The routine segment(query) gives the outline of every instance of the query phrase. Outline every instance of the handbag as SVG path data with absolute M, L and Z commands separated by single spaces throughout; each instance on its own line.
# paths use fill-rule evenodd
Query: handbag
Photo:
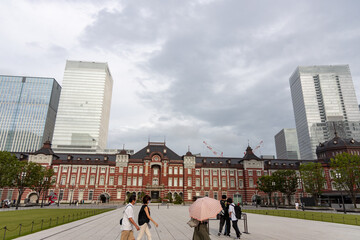
M 199 221 L 193 218 L 191 218 L 187 223 L 189 226 L 193 228 L 198 226 L 199 225 Z

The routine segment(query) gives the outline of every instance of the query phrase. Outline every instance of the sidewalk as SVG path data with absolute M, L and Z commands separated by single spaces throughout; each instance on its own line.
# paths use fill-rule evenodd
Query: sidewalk
M 341 239 L 346 240 L 360 239 L 360 228 L 356 226 L 305 220 L 271 216 L 252 214 L 248 214 L 249 234 L 242 234 L 241 239 L 258 240 L 267 240 L 284 239 L 301 240 L 318 239 L 337 240 Z M 123 208 L 91 217 L 19 238 L 21 240 L 32 240 L 45 239 L 53 240 L 57 239 L 68 240 L 72 239 L 83 240 L 102 240 L 119 240 L 121 232 L 119 221 L 122 216 Z M 156 206 L 151 206 L 151 216 L 159 223 L 159 227 L 155 228 L 153 224 L 151 230 L 153 240 L 192 240 L 193 230 L 186 223 L 189 219 L 188 206 L 170 206 L 168 210 L 166 206 L 160 206 L 160 209 Z M 232 238 L 221 236 L 217 236 L 219 220 L 210 220 L 210 229 L 211 239 L 232 239 L 235 237 L 233 229 L 231 232 Z M 135 206 L 135 215 L 136 217 L 141 206 Z M 243 222 L 239 221 L 240 230 L 243 231 Z

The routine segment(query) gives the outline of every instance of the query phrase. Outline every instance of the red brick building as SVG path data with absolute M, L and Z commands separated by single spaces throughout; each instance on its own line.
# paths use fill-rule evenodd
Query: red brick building
M 267 202 L 266 195 L 256 189 L 257 180 L 260 176 L 269 175 L 280 169 L 293 169 L 298 172 L 300 164 L 306 161 L 281 159 L 261 159 L 254 154 L 250 146 L 247 147 L 245 155 L 241 158 L 213 157 L 196 156 L 189 152 L 184 155 L 179 155 L 167 147 L 165 143 L 151 142 L 141 150 L 132 155 L 127 154 L 124 150 L 117 154 L 56 154 L 52 151 L 50 142 L 46 142 L 40 150 L 34 153 L 24 154 L 16 153 L 17 157 L 21 160 L 26 160 L 39 163 L 45 166 L 53 168 L 55 173 L 53 177 L 56 183 L 49 191 L 56 193 L 62 203 L 68 203 L 72 201 L 83 201 L 87 203 L 99 201 L 103 202 L 124 203 L 128 194 L 136 193 L 139 197 L 142 192 L 149 195 L 154 199 L 164 199 L 169 193 L 173 196 L 178 195 L 182 197 L 185 202 L 190 202 L 193 196 L 208 196 L 219 200 L 223 194 L 233 198 L 235 202 L 252 203 L 259 195 Z M 319 159 L 323 162 L 328 183 L 324 188 L 329 191 L 333 190 L 329 173 L 328 160 L 333 153 L 345 151 L 335 148 L 330 144 L 346 147 L 350 153 L 359 154 L 360 144 L 354 140 L 357 150 L 350 148 L 353 140 L 334 139 L 332 141 L 326 142 L 318 148 Z M 17 195 L 16 189 L 0 189 L 0 199 L 16 199 Z M 27 201 L 35 202 L 38 198 L 36 193 L 28 189 L 23 195 L 22 202 Z M 300 182 L 298 192 L 292 197 L 292 203 L 305 195 Z M 275 197 L 285 201 L 280 193 L 275 193 Z

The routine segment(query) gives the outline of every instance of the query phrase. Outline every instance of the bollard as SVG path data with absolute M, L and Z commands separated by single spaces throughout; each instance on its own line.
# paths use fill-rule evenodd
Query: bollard
M 5 240 L 7 227 L 5 225 L 4 230 L 4 235 L 3 240 Z
M 161 204 L 158 204 L 158 210 L 160 205 Z
M 243 216 L 244 224 L 244 233 L 249 234 L 248 230 L 247 215 L 248 214 L 244 213 L 241 215 Z
M 34 221 L 32 221 L 31 233 L 32 233 L 34 224 Z
M 22 224 L 19 224 L 20 228 L 19 229 L 19 235 L 20 237 L 21 233 Z
M 41 229 L 42 231 L 43 225 L 44 220 L 42 218 Z

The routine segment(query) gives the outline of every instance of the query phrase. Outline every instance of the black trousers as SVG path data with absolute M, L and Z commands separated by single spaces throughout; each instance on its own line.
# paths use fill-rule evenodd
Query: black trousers
M 230 233 L 230 228 L 231 228 L 230 224 L 230 220 L 229 216 L 221 216 L 220 214 L 220 220 L 219 231 L 221 234 L 224 225 L 225 223 L 225 235 L 231 234 Z
M 238 238 L 239 237 L 240 237 L 241 234 L 238 227 L 238 220 L 234 221 L 232 221 L 232 224 Z

